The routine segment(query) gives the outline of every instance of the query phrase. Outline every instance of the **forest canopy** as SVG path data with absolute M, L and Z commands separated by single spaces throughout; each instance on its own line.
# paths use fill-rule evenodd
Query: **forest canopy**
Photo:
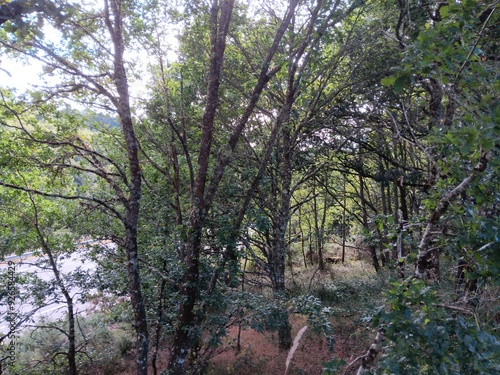
M 241 329 L 276 332 L 276 347 L 295 355 L 291 323 L 300 315 L 333 349 L 337 346 L 334 321 L 348 316 L 365 348 L 320 365 L 324 373 L 437 374 L 490 374 L 500 372 L 499 309 L 500 239 L 500 176 L 499 21 L 498 1 L 334 0 L 190 1 L 134 0 L 14 0 L 0 2 L 0 256 L 7 266 L 1 268 L 0 311 L 7 332 L 0 332 L 0 374 L 105 373 L 104 358 L 133 353 L 135 373 L 202 374 L 235 328 L 239 354 Z M 3 86 L 1 77 L 23 74 L 1 66 L 3 61 L 13 61 L 27 69 L 41 68 L 40 79 L 27 89 Z M 56 301 L 64 306 L 64 315 L 56 322 L 35 320 L 38 310 Z M 366 263 L 374 276 L 358 275 L 346 285 L 332 275 Z M 100 307 L 94 317 L 84 317 L 78 309 L 93 300 Z M 36 272 L 21 272 L 24 261 L 51 274 L 46 280 Z M 69 259 L 91 266 L 68 271 L 64 265 Z M 29 323 L 32 341 L 22 335 Z M 346 305 L 357 300 L 356 310 Z

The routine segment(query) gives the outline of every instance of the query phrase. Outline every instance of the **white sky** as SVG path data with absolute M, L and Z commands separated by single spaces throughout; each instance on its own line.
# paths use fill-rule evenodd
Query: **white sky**
M 14 89 L 20 94 L 38 85 L 45 86 L 47 82 L 44 83 L 42 78 L 43 72 L 43 63 L 32 59 L 32 64 L 27 64 L 4 55 L 0 57 L 0 87 L 5 88 Z M 158 65 L 158 61 L 144 50 L 135 51 L 130 49 L 125 52 L 125 58 L 133 58 L 138 55 L 140 63 L 138 67 L 142 74 L 141 79 L 134 79 L 130 76 L 130 93 L 133 98 L 144 98 L 147 91 L 147 85 L 151 82 L 150 65 Z M 174 52 L 175 48 L 168 48 L 165 53 L 165 62 L 171 63 L 177 60 L 177 54 Z M 167 37 L 167 42 L 169 46 L 177 46 L 178 42 L 174 35 Z M 49 85 L 51 79 L 45 75 L 45 80 L 49 79 Z M 54 77 L 53 81 L 57 82 L 58 78 Z
M 42 70 L 41 64 L 24 65 L 21 63 L 5 57 L 0 57 L 0 86 L 16 89 L 20 92 L 25 91 L 32 85 L 40 82 L 39 74 L 41 74 Z

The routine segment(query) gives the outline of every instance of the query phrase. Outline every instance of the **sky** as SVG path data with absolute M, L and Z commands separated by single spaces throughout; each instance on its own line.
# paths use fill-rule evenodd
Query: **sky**
M 16 90 L 17 94 L 21 94 L 37 85 L 45 86 L 41 77 L 43 74 L 42 62 L 34 61 L 30 64 L 26 64 L 8 56 L 0 54 L 0 88 L 8 88 Z M 141 79 L 135 80 L 129 79 L 131 98 L 145 98 L 148 91 L 147 85 L 151 82 L 150 66 L 159 64 L 155 58 L 142 48 L 134 49 L 133 47 L 125 50 L 125 60 L 138 60 L 139 64 L 138 68 L 141 72 Z M 174 51 L 177 49 L 178 41 L 176 35 L 180 32 L 177 26 L 172 25 L 167 34 L 161 36 L 165 39 L 161 42 L 170 47 L 165 49 L 165 60 L 171 63 L 177 60 L 177 55 Z M 52 41 L 54 45 L 58 45 L 62 34 L 48 23 L 43 24 L 43 34 L 46 41 Z M 45 75 L 44 78 L 49 81 L 49 84 L 58 82 L 57 78 L 51 78 Z
M 32 88 L 37 85 L 43 85 L 43 81 L 41 77 L 43 73 L 42 63 L 35 61 L 31 64 L 27 64 L 10 57 L 0 55 L 0 87 L 14 89 L 20 94 Z M 158 63 L 153 57 L 148 55 L 145 51 L 139 51 L 127 50 L 126 57 L 136 58 L 138 53 L 139 60 L 141 63 L 141 69 L 145 78 L 129 82 L 132 97 L 139 98 L 144 97 L 147 91 L 147 85 L 151 79 L 149 68 L 150 64 L 156 65 Z M 177 55 L 171 49 L 165 53 L 166 60 L 170 63 L 177 60 Z M 171 45 L 178 42 L 173 37 L 168 39 Z
M 3 87 L 14 88 L 21 92 L 29 89 L 31 85 L 40 82 L 39 74 L 41 74 L 42 70 L 41 64 L 25 65 L 15 60 L 4 57 L 0 57 L 0 86 Z
M 5 56 L 0 56 L 0 88 L 5 88 L 14 89 L 19 95 L 30 89 L 34 89 L 36 85 L 45 86 L 47 82 L 42 79 L 43 71 L 43 64 L 34 60 L 32 64 L 27 64 Z M 147 91 L 147 85 L 150 80 L 150 77 L 147 66 L 147 58 L 144 61 L 145 64 L 143 69 L 144 75 L 144 79 L 133 82 L 130 82 L 130 92 L 132 99 L 137 98 L 144 98 Z M 70 105 L 79 109 L 80 106 L 74 102 L 70 102 Z M 48 76 L 45 76 L 45 80 L 47 80 Z M 57 81 L 55 77 L 53 83 Z

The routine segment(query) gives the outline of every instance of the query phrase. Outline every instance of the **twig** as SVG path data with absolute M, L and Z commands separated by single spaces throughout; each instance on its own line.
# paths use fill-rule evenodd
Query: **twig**
M 460 312 L 465 314 L 469 314 L 471 315 L 475 313 L 470 309 L 458 306 L 442 304 L 436 304 L 436 306 L 437 306 L 449 309 L 455 311 Z
M 359 356 L 346 366 L 344 370 L 343 375 L 346 375 L 347 373 L 347 371 L 351 366 L 364 357 L 364 355 L 360 355 L 362 356 Z
M 362 363 L 357 372 L 357 375 L 362 375 L 364 371 L 372 365 L 381 349 L 381 346 L 384 338 L 385 330 L 384 328 L 380 328 L 374 340 L 366 354 L 361 357 Z
M 474 43 L 471 47 L 471 49 L 467 57 L 461 66 L 455 78 L 455 83 L 457 81 L 475 50 L 489 21 L 496 9 L 497 8 L 493 8 L 493 9 L 488 16 L 483 25 Z
M 318 267 L 313 274 L 310 280 L 308 290 L 309 292 L 311 289 L 312 282 L 316 274 L 320 269 Z

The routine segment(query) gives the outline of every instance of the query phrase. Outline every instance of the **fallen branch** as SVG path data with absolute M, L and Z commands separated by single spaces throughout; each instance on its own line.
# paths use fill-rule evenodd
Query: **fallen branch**
M 465 314 L 473 315 L 474 313 L 471 309 L 458 306 L 442 304 L 436 304 L 436 306 L 442 307 L 447 309 L 459 312 Z
M 359 356 L 347 365 L 344 370 L 343 375 L 346 375 L 347 374 L 347 370 L 353 365 L 357 362 L 364 357 L 364 355 L 360 355 L 362 356 Z
M 305 331 L 307 330 L 308 326 L 304 326 L 297 334 L 294 340 L 292 348 L 291 348 L 287 357 L 286 363 L 286 367 L 284 375 L 287 375 L 289 367 L 289 366 L 298 347 L 300 341 Z

